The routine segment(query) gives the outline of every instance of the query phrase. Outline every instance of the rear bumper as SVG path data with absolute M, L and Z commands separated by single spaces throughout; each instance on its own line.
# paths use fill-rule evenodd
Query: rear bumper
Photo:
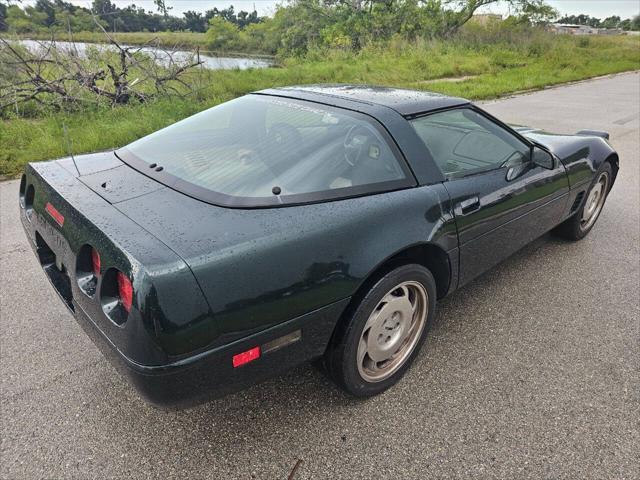
M 174 363 L 160 366 L 147 366 L 136 364 L 121 353 L 77 304 L 73 313 L 81 327 L 122 375 L 128 378 L 147 401 L 159 407 L 184 408 L 237 391 L 272 377 L 306 361 L 319 357 L 324 353 L 337 320 L 350 300 L 344 299 L 320 309 L 237 341 Z M 256 360 L 236 368 L 232 364 L 232 356 L 299 330 L 301 334 L 300 340 L 277 350 L 264 353 Z

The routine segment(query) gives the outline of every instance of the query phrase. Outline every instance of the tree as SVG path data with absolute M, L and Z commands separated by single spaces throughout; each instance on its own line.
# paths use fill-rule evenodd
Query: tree
M 6 31 L 8 28 L 6 21 L 7 13 L 7 6 L 4 2 L 0 2 L 0 31 Z
M 206 21 L 202 14 L 198 12 L 192 11 L 187 11 L 184 13 L 185 27 L 192 32 L 206 32 Z
M 219 15 L 219 11 L 215 6 L 214 8 L 206 11 L 205 14 L 205 19 L 207 23 L 208 24 L 211 19 Z
M 276 28 L 273 21 L 268 20 L 262 22 L 249 24 L 244 30 L 246 37 L 246 50 L 252 52 L 263 52 L 271 54 L 276 54 L 280 46 L 281 33 Z
M 225 20 L 229 22 L 237 25 L 237 18 L 235 14 L 233 5 L 232 5 L 225 9 L 219 11 L 219 16 Z
M 186 29 L 186 24 L 183 19 L 172 16 L 167 17 L 163 19 L 162 25 L 165 30 L 172 31 L 180 31 Z
M 79 8 L 70 13 L 68 10 L 61 10 L 56 13 L 56 26 L 62 30 L 66 31 L 70 28 L 72 32 L 90 31 L 94 31 L 98 29 L 95 20 L 90 11 L 83 8 Z M 103 27 L 109 26 L 101 20 L 98 20 Z
M 621 22 L 621 18 L 618 16 L 612 16 L 605 18 L 601 23 L 602 28 L 618 28 Z
M 219 17 L 231 23 L 236 25 L 241 29 L 242 29 L 249 25 L 261 22 L 263 19 L 260 18 L 255 10 L 251 12 L 241 11 L 236 14 L 233 6 L 232 5 L 227 8 L 220 10 L 215 7 L 212 9 L 205 12 L 204 18 L 207 23 L 213 18 Z M 294 8 L 293 1 L 290 6 L 282 8 Z
M 497 3 L 500 0 L 444 0 L 443 4 L 446 21 L 445 29 L 444 33 L 447 35 L 456 32 L 463 25 L 471 19 L 477 10 L 488 5 Z M 546 4 L 544 0 L 506 0 L 501 3 L 507 3 L 516 13 L 520 13 L 526 15 L 531 18 L 538 18 L 545 20 L 556 16 L 557 14 L 553 8 Z
M 251 24 L 260 22 L 260 18 L 258 16 L 257 11 L 253 10 L 255 11 L 250 12 L 242 11 L 238 12 L 237 17 L 237 24 L 240 28 L 244 28 Z
M 599 18 L 594 17 L 584 14 L 577 15 L 568 15 L 561 18 L 557 21 L 561 23 L 590 26 L 596 28 L 601 26 L 601 22 Z
M 173 7 L 171 6 L 166 6 L 166 4 L 165 0 L 154 0 L 154 4 L 156 5 L 158 11 L 165 17 L 169 16 L 168 15 L 169 10 L 173 9 Z
M 45 24 L 47 27 L 51 27 L 56 22 L 55 13 L 55 8 L 53 4 L 50 0 L 37 0 L 35 6 L 35 10 L 42 13 L 46 15 Z
M 221 17 L 214 17 L 209 22 L 209 28 L 206 34 L 209 48 L 213 50 L 227 50 L 237 48 L 240 37 L 240 32 L 238 26 L 231 22 Z
M 543 2 L 538 3 L 528 2 L 522 6 L 520 13 L 522 18 L 532 24 L 536 25 L 543 24 L 547 24 L 558 16 L 558 11 L 551 6 Z
M 277 9 L 273 21 L 278 24 L 282 40 L 281 47 L 284 51 L 295 54 L 302 54 L 312 45 L 358 49 L 368 43 L 389 40 L 395 36 L 410 39 L 421 37 L 439 37 L 452 35 L 471 19 L 478 9 L 498 2 L 500 0 L 294 0 L 288 6 Z M 555 17 L 558 13 L 542 0 L 505 0 L 521 17 L 525 23 L 543 23 Z
M 92 10 L 94 14 L 95 14 L 109 25 L 112 24 L 115 16 L 118 12 L 119 9 L 109 0 L 93 0 L 92 6 Z
M 47 18 L 46 13 L 41 12 L 32 7 L 26 7 L 23 11 L 18 5 L 9 5 L 7 9 L 6 23 L 9 31 L 17 33 L 28 33 L 46 30 L 47 26 L 46 24 Z

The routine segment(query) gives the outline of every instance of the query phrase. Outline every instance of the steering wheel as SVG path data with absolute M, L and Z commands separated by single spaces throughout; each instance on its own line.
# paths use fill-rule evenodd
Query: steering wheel
M 237 157 L 240 163 L 244 167 L 249 167 L 257 165 L 263 162 L 262 161 L 261 158 L 255 150 L 250 149 L 240 149 L 237 153 Z
M 370 128 L 364 125 L 354 125 L 348 131 L 343 141 L 345 161 L 352 167 L 359 163 L 363 153 L 369 145 L 371 137 L 371 132 Z
M 289 124 L 283 123 L 276 123 L 270 127 L 267 133 L 267 139 L 269 143 L 278 147 L 286 147 L 299 146 L 302 141 L 302 137 L 298 130 Z

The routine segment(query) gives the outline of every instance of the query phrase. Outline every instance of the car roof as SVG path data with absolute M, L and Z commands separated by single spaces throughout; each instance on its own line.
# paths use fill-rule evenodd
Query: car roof
M 338 84 L 318 84 L 314 85 L 305 85 L 274 88 L 257 92 L 277 96 L 279 92 L 289 97 L 295 97 L 296 91 L 302 95 L 302 99 L 306 98 L 306 94 L 312 94 L 337 98 L 373 105 L 379 105 L 391 108 L 403 116 L 407 116 L 470 103 L 468 100 L 432 92 L 372 85 Z

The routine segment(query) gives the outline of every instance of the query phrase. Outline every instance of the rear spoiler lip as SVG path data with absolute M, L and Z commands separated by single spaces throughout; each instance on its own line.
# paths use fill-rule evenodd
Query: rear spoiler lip
M 575 135 L 580 136 L 594 136 L 602 138 L 606 140 L 609 140 L 610 136 L 608 132 L 596 130 L 581 130 L 575 133 Z

